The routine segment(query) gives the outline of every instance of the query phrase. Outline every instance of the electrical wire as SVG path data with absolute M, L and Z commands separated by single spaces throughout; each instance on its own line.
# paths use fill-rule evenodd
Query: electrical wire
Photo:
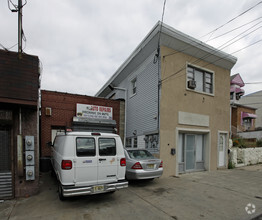
M 221 50 L 227 48 L 229 46 L 230 46 L 235 43 L 251 34 L 261 28 L 262 28 L 262 26 L 261 26 L 256 29 L 237 39 L 237 37 L 238 37 L 247 31 L 252 28 L 252 27 L 247 30 L 246 30 L 240 34 L 234 37 L 225 43 L 214 49 L 213 48 L 214 53 L 208 54 L 203 56 L 197 59 L 200 60 L 201 60 L 209 57 L 216 54 Z M 229 44 L 227 43 L 231 42 L 232 40 L 233 42 Z M 236 41 L 233 41 L 234 39 Z
M 161 37 L 162 27 L 164 16 L 165 10 L 166 0 L 164 0 L 163 8 L 162 13 L 160 28 L 158 42 L 157 49 L 157 53 L 155 54 L 153 62 L 154 64 L 157 63 L 160 51 L 160 41 Z
M 216 60 L 212 62 L 202 66 L 200 67 L 205 67 L 215 63 L 220 60 L 224 59 L 232 55 L 250 47 L 258 43 L 262 42 L 262 38 L 261 40 L 259 40 L 251 44 L 236 51 L 223 57 Z M 176 75 L 186 69 L 186 65 L 183 65 L 183 67 L 174 73 L 165 78 L 161 80 L 161 84 L 162 83 L 168 79 Z M 202 60 L 197 59 L 196 61 L 200 62 Z M 198 62 L 193 62 L 193 64 L 195 64 Z
M 18 10 L 18 5 L 15 5 L 11 0 L 7 0 L 9 10 L 12 12 L 17 12 Z M 15 9 L 11 9 L 10 4 L 11 3 Z
M 247 84 L 262 84 L 262 82 L 251 82 L 249 83 L 244 83 Z
M 207 42 L 211 41 L 220 37 L 225 36 L 225 35 L 241 28 L 247 25 L 252 23 L 253 22 L 262 18 L 262 17 L 260 17 L 258 18 L 253 20 L 240 26 L 238 26 L 238 27 L 231 30 L 215 37 L 206 41 Z M 261 20 L 259 23 L 256 24 L 258 24 L 262 22 Z
M 14 47 L 18 45 L 18 43 L 17 43 L 10 47 L 8 47 L 2 46 L 4 45 L 0 43 L 0 45 L 4 50 L 8 51 Z
M 180 53 L 192 48 L 192 46 L 202 45 L 204 43 L 200 41 L 201 42 L 196 42 L 191 40 L 192 45 L 185 47 L 181 50 L 165 55 L 163 56 L 165 57 L 177 54 L 178 53 Z M 259 22 L 251 27 L 244 31 L 240 34 L 228 41 L 229 42 L 235 39 L 236 37 L 241 35 L 242 34 L 243 34 L 249 30 L 253 27 L 254 27 L 262 22 L 262 21 L 260 22 Z M 261 18 L 262 18 L 262 17 L 259 18 L 254 20 L 250 22 L 248 23 L 250 23 Z M 224 45 L 222 45 L 217 48 L 217 49 L 222 48 L 220 47 Z M 230 46 L 229 44 L 228 46 Z
M 210 32 L 206 34 L 199 38 L 202 38 L 208 36 L 206 35 L 212 34 L 216 31 L 220 29 L 226 25 L 230 23 L 240 17 L 256 7 L 260 4 L 262 3 L 262 1 L 259 2 L 253 6 L 249 8 L 235 17 L 231 19 L 222 25 Z

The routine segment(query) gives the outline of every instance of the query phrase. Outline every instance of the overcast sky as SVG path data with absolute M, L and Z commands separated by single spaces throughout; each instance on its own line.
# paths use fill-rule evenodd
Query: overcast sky
M 93 96 L 114 73 L 118 68 L 128 57 L 153 27 L 161 19 L 164 0 L 31 0 L 27 0 L 27 4 L 23 8 L 23 28 L 27 43 L 23 42 L 24 52 L 30 54 L 38 56 L 42 63 L 43 68 L 42 72 L 41 89 L 87 95 Z M 184 33 L 209 44 L 217 48 L 232 39 L 231 45 L 223 49 L 224 52 L 231 53 L 239 59 L 232 70 L 230 74 L 240 73 L 245 83 L 262 82 L 262 70 L 261 66 L 262 60 L 262 5 L 261 0 L 166 0 L 164 23 Z M 0 0 L 0 43 L 8 49 L 17 43 L 17 13 L 12 13 L 8 7 L 7 0 Z M 262 84 L 246 84 L 244 88 L 247 94 L 257 91 L 262 89 Z M 200 38 L 236 17 L 233 21 L 203 38 Z M 213 40 L 211 39 L 227 32 L 229 33 Z M 241 14 L 248 9 L 256 5 L 258 5 L 244 14 Z M 17 45 L 9 50 L 17 51 Z M 17 4 L 18 0 L 12 0 L 13 4 Z M 233 52 L 244 49 L 237 53 Z

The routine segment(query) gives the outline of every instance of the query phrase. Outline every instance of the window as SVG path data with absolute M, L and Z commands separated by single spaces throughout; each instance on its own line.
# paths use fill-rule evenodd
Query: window
M 195 81 L 196 85 L 195 89 L 194 90 L 201 92 L 209 93 L 212 94 L 213 92 L 213 73 L 209 72 L 206 71 L 192 66 L 188 66 L 187 69 L 187 82 L 191 81 Z M 187 87 L 190 89 L 192 89 L 193 88 L 189 86 L 189 82 Z
M 137 148 L 137 137 L 135 137 L 134 140 L 133 148 Z
M 230 100 L 233 100 L 234 98 L 234 93 L 232 91 L 230 94 Z
M 148 150 L 153 149 L 157 149 L 158 147 L 158 134 L 152 134 L 150 135 L 146 135 L 144 139 L 145 141 L 145 148 L 150 149 Z
M 243 120 L 243 124 L 245 129 L 248 130 L 252 127 L 252 119 L 250 118 L 244 118 Z
M 136 93 L 136 83 L 137 79 L 135 77 L 131 82 L 131 95 L 137 94 Z
M 132 139 L 130 138 L 126 138 L 126 148 L 131 148 L 132 146 Z
M 114 138 L 99 138 L 99 155 L 102 156 L 115 156 L 116 154 L 116 143 Z
M 84 138 L 80 137 L 82 138 L 76 138 L 76 147 L 77 155 L 78 157 L 89 156 L 95 156 L 96 154 L 95 143 L 95 139 L 93 138 Z

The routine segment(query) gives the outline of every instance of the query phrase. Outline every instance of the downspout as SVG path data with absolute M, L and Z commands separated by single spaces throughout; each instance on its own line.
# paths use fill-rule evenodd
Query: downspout
M 19 135 L 22 135 L 22 119 L 21 106 L 19 109 Z

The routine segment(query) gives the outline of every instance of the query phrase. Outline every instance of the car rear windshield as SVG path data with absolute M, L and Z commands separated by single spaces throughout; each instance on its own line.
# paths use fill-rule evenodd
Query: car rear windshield
M 135 159 L 154 159 L 154 157 L 151 153 L 146 150 L 128 150 L 128 155 L 129 153 L 130 158 Z

